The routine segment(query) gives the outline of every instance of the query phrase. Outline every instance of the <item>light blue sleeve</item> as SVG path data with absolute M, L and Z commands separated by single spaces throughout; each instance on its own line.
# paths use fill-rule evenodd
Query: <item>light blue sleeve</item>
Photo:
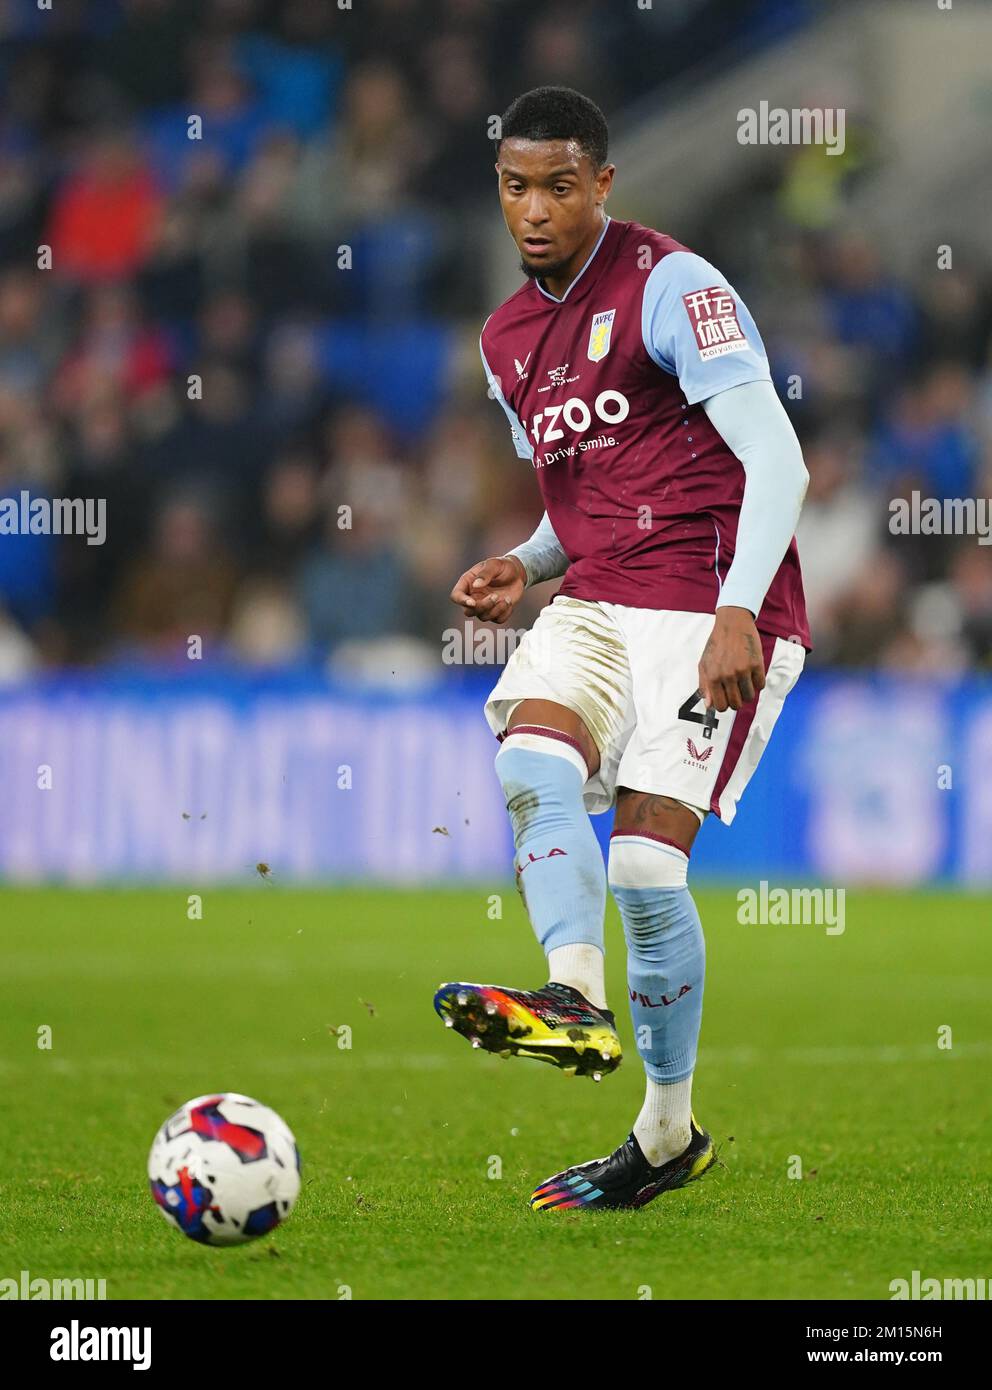
M 709 420 L 744 467 L 745 481 L 733 561 L 722 583 L 716 607 L 735 606 L 747 609 L 757 618 L 767 592 L 794 535 L 809 479 L 795 430 L 771 382 L 745 383 L 702 401 Z
M 722 391 L 743 383 L 772 380 L 764 347 L 751 314 L 724 277 L 711 263 L 691 252 L 671 252 L 652 269 L 645 283 L 642 304 L 642 336 L 645 349 L 658 366 L 678 378 L 688 404 L 695 404 Z
M 530 539 L 506 553 L 520 559 L 526 573 L 528 587 L 546 580 L 563 576 L 571 562 L 559 541 L 546 511 Z
M 479 346 L 480 354 L 491 393 L 500 404 L 509 422 L 515 450 L 518 456 L 529 461 L 533 462 L 533 449 L 528 440 L 521 422 L 504 397 L 499 380 L 491 370 L 485 355 L 480 334 Z

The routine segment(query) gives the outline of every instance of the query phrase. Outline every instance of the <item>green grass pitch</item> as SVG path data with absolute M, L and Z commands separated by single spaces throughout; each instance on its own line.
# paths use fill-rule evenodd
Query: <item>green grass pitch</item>
M 609 980 L 626 1052 L 624 1066 L 599 1086 L 540 1064 L 481 1055 L 444 1029 L 430 1005 L 435 985 L 453 977 L 533 986 L 542 982 L 541 959 L 515 893 L 502 889 L 503 920 L 490 920 L 488 890 L 460 891 L 284 890 L 274 881 L 243 890 L 204 890 L 202 922 L 187 921 L 185 891 L 0 891 L 0 1096 L 0 1277 L 106 1278 L 109 1298 L 452 1299 L 883 1299 L 896 1277 L 992 1277 L 988 1256 L 992 940 L 990 899 L 966 894 L 849 892 L 844 935 L 809 926 L 739 926 L 733 891 L 696 889 L 708 942 L 706 1002 L 693 1108 L 717 1141 L 721 1162 L 702 1181 L 633 1213 L 531 1213 L 531 1187 L 561 1167 L 606 1153 L 626 1136 L 642 1095 L 642 1072 L 626 1012 L 622 931 L 612 905 L 607 927 Z M 303 1191 L 292 1219 L 269 1238 L 232 1250 L 202 1248 L 168 1229 L 146 1190 L 145 1161 L 154 1130 L 179 1102 L 216 1088 L 242 1091 L 278 1109 L 294 1129 L 303 1154 Z M 337 1046 L 341 1024 L 353 1030 L 351 1050 Z M 50 1051 L 37 1046 L 41 1026 L 53 1029 Z M 941 1027 L 952 1029 L 952 1048 L 937 1047 Z M 791 1156 L 801 1159 L 803 1178 L 788 1177 Z

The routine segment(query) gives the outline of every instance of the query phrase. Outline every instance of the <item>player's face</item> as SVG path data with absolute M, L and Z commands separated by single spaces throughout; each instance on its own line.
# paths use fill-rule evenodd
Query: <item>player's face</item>
M 574 141 L 534 141 L 510 137 L 502 142 L 497 166 L 501 206 L 509 230 L 520 252 L 523 271 L 530 276 L 540 276 L 554 293 L 556 280 L 567 286 L 588 257 L 603 227 L 604 205 L 613 181 L 614 166 L 608 165 L 596 172 L 590 159 Z

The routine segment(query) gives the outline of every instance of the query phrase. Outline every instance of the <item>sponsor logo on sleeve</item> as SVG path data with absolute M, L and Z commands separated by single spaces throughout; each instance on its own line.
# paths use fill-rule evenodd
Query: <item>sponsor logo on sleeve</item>
M 682 295 L 682 299 L 694 333 L 700 358 L 705 361 L 731 353 L 747 350 L 750 345 L 739 323 L 735 299 L 727 287 L 715 286 Z

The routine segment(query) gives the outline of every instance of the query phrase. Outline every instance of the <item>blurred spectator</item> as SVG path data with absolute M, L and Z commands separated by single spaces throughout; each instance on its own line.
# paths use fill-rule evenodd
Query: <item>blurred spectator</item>
M 227 365 L 254 378 L 257 374 L 260 345 L 257 305 L 242 289 L 231 286 L 218 289 L 206 297 L 199 315 L 199 349 L 205 357 Z
M 253 550 L 253 556 L 260 573 L 272 578 L 287 579 L 294 573 L 305 554 L 315 548 L 319 540 L 322 516 L 319 473 L 314 459 L 305 453 L 283 454 L 266 476 L 263 493 L 261 534 Z
M 195 379 L 180 414 L 145 449 L 146 479 L 157 497 L 179 483 L 194 481 L 201 491 L 208 492 L 223 514 L 224 528 L 230 539 L 251 524 L 257 513 L 257 491 L 271 443 L 257 414 L 255 394 L 245 374 L 218 360 L 196 363 Z
M 572 4 L 565 4 L 540 14 L 531 24 L 523 46 L 519 85 L 521 90 L 543 85 L 567 85 L 584 92 L 605 109 L 611 109 L 616 103 L 618 94 L 615 75 L 619 70 L 603 62 L 594 39 L 594 30 L 580 8 Z
M 237 594 L 232 613 L 229 633 L 230 653 L 234 659 L 255 667 L 278 667 L 294 664 L 304 656 L 306 648 L 306 633 L 300 612 L 289 589 L 275 581 L 259 578 L 247 582 Z
M 332 152 L 330 176 L 338 185 L 342 217 L 349 220 L 395 215 L 410 190 L 419 165 L 424 161 L 425 151 L 415 105 L 401 71 L 384 60 L 371 60 L 357 69 L 347 81 L 344 97 L 344 118 Z
M 182 100 L 173 106 L 162 108 L 147 118 L 146 127 L 155 168 L 162 181 L 173 190 L 205 183 L 223 191 L 224 180 L 237 175 L 244 169 L 269 128 L 263 106 L 244 66 L 239 62 L 235 46 L 223 37 L 201 36 L 197 25 L 191 25 L 188 31 L 193 41 L 187 41 L 189 88 Z
M 885 270 L 878 247 L 862 235 L 850 233 L 837 239 L 826 292 L 826 301 L 838 340 L 848 345 L 869 347 L 883 361 L 901 362 L 910 355 L 919 326 L 919 314 L 912 295 L 906 287 Z
M 804 451 L 810 481 L 797 532 L 809 620 L 819 649 L 828 644 L 835 625 L 834 612 L 836 603 L 866 567 L 878 545 L 878 534 L 888 513 L 883 514 L 877 500 L 860 480 L 862 441 L 838 429 L 819 435 Z
M 324 541 L 304 562 L 299 573 L 298 592 L 312 640 L 326 651 L 346 639 L 372 639 L 409 630 L 415 609 L 411 576 L 407 566 L 390 541 L 389 532 L 372 517 L 359 513 L 350 529 L 340 529 L 333 513 L 327 517 Z
M 959 542 L 947 578 L 922 587 L 914 599 L 915 627 L 929 635 L 955 641 L 960 653 L 960 664 L 987 670 L 992 668 L 992 559 L 988 546 L 980 546 L 975 538 Z
M 302 435 L 311 432 L 321 418 L 327 415 L 334 399 L 330 386 L 324 378 L 319 347 L 314 329 L 306 324 L 282 323 L 271 335 L 266 347 L 264 392 L 260 404 L 260 418 L 273 438 Z
M 291 130 L 303 140 L 318 134 L 334 110 L 343 68 L 341 56 L 332 46 L 332 6 L 324 0 L 284 0 L 278 11 L 279 34 L 247 33 L 238 41 L 236 51 L 246 73 L 257 89 L 266 120 L 270 125 Z
M 465 35 L 449 33 L 432 38 L 424 47 L 422 57 L 424 75 L 432 90 L 432 154 L 423 171 L 423 185 L 442 203 L 468 202 L 493 192 L 495 185 L 493 144 L 487 138 L 488 118 L 493 109 L 494 97 L 475 45 Z
M 952 269 L 939 270 L 921 269 L 921 279 L 924 287 L 922 301 L 924 316 L 919 353 L 920 361 L 958 361 L 973 370 L 982 368 L 992 335 L 992 297 L 987 279 L 983 282 L 977 263 L 961 263 L 963 258 L 959 255 Z
M 78 341 L 65 355 L 52 384 L 53 400 L 61 412 L 70 413 L 103 388 L 114 385 L 127 397 L 133 398 L 164 383 L 169 377 L 173 364 L 168 339 L 159 327 L 142 323 L 134 292 L 124 284 L 97 286 L 86 295 Z
M 115 606 L 115 625 L 120 634 L 152 658 L 185 659 L 190 636 L 201 636 L 205 647 L 223 637 L 231 616 L 238 572 L 220 545 L 206 508 L 191 496 L 170 501 L 157 519 L 148 555 L 134 562 L 121 587 Z
M 949 583 L 961 617 L 961 634 L 970 658 L 974 664 L 987 670 L 992 668 L 992 557 L 987 546 L 981 547 L 976 543 L 968 542 L 960 548 L 951 567 Z
M 882 485 L 900 490 L 915 487 L 927 496 L 955 498 L 974 495 L 979 449 L 971 418 L 975 410 L 974 384 L 965 366 L 948 362 L 934 367 L 918 385 L 907 387 L 897 399 L 895 409 L 880 427 L 869 463 L 871 475 Z
M 892 551 L 883 551 L 875 555 L 856 577 L 835 607 L 837 635 L 831 656 L 837 664 L 850 667 L 878 665 L 887 645 L 908 634 L 905 570 L 897 557 Z
M 53 331 L 45 335 L 44 302 L 44 281 L 21 266 L 15 266 L 0 274 L 0 384 L 16 391 L 29 390 L 33 392 L 43 389 L 51 372 L 58 362 L 58 347 Z
M 135 275 L 147 255 L 163 212 L 163 198 L 151 171 L 142 160 L 132 137 L 117 131 L 106 131 L 92 138 L 79 170 L 68 177 L 54 199 L 45 239 L 52 249 L 52 268 L 56 274 L 87 282 Z

